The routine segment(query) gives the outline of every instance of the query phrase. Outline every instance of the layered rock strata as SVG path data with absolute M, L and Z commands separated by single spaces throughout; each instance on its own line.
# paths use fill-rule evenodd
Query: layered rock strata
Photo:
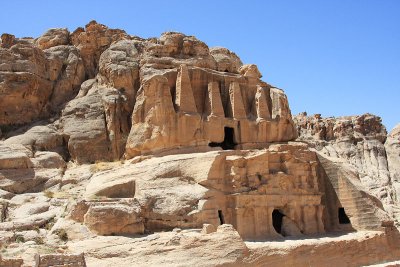
M 86 163 L 98 160 L 117 160 L 124 156 L 128 159 L 138 155 L 159 153 L 174 150 L 210 150 L 209 145 L 235 147 L 261 147 L 270 142 L 289 141 L 296 137 L 286 97 L 282 91 L 260 80 L 261 75 L 255 65 L 243 65 L 235 54 L 224 48 L 209 49 L 206 44 L 193 37 L 173 32 L 164 33 L 159 39 L 143 39 L 128 35 L 124 31 L 110 29 L 93 21 L 71 33 L 64 29 L 52 29 L 37 39 L 19 39 L 9 35 L 3 35 L 1 54 L 2 95 L 0 105 L 0 126 L 5 129 L 39 119 L 50 118 L 57 121 L 48 126 L 55 127 L 63 138 L 71 159 L 79 163 Z
M 394 260 L 399 257 L 400 237 L 393 220 L 400 218 L 399 200 L 400 132 L 398 126 L 388 135 L 379 118 L 371 114 L 336 118 L 324 118 L 302 114 L 292 118 L 287 98 L 283 91 L 263 81 L 256 64 L 243 64 L 236 54 L 225 48 L 211 48 L 195 37 L 173 32 L 164 33 L 158 38 L 144 39 L 93 21 L 71 33 L 66 29 L 51 29 L 38 38 L 18 38 L 7 33 L 1 36 L 0 51 L 0 243 L 3 258 L 22 256 L 25 265 L 34 265 L 34 254 L 51 253 L 39 262 L 49 261 L 84 265 L 83 252 L 89 267 L 113 263 L 124 267 L 139 261 L 141 266 L 169 265 L 230 266 L 281 265 L 287 260 L 290 264 L 327 266 L 344 260 L 343 267 Z M 365 249 L 365 253 L 351 253 L 361 248 Z M 81 256 L 62 257 L 74 253 Z M 321 250 L 327 257 L 320 258 Z
M 374 197 L 380 200 L 385 208 L 396 220 L 400 220 L 398 207 L 399 203 L 398 182 L 398 160 L 400 151 L 399 144 L 398 126 L 388 135 L 379 117 L 370 114 L 366 114 L 359 116 L 352 116 L 333 118 L 323 118 L 319 115 L 309 116 L 303 113 L 294 117 L 299 137 L 298 140 L 305 141 L 316 150 L 324 163 L 325 170 L 333 169 L 328 165 L 336 164 L 342 173 L 345 172 L 347 177 L 353 177 L 353 181 L 358 184 L 359 190 L 369 193 Z

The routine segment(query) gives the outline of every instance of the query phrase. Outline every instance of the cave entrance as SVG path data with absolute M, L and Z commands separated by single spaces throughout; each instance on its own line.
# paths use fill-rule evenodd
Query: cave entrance
M 343 207 L 339 207 L 338 210 L 338 214 L 339 224 L 350 224 L 350 220 L 346 213 L 345 214 L 345 209 Z
M 224 127 L 224 141 L 220 143 L 214 142 L 209 143 L 209 146 L 212 147 L 220 147 L 224 150 L 233 150 L 237 144 L 234 141 L 234 129 L 230 127 Z
M 218 210 L 218 214 L 219 220 L 221 225 L 225 223 L 224 216 L 222 212 L 222 210 Z
M 282 225 L 283 217 L 286 216 L 277 209 L 274 209 L 272 213 L 272 217 L 273 225 L 274 228 L 277 233 L 282 234 Z

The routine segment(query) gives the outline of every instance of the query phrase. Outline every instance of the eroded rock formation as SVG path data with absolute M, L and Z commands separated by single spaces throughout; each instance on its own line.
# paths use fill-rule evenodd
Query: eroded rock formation
M 338 253 L 347 261 L 368 264 L 398 259 L 399 234 L 393 220 L 399 220 L 400 138 L 398 126 L 388 136 L 379 118 L 373 115 L 334 118 L 308 117 L 305 113 L 292 118 L 287 98 L 283 91 L 261 80 L 262 75 L 255 64 L 244 64 L 236 54 L 225 48 L 210 48 L 203 42 L 194 37 L 175 32 L 164 33 L 158 38 L 143 39 L 93 21 L 71 33 L 66 29 L 51 29 L 38 38 L 17 38 L 10 34 L 2 34 L 0 46 L 0 213 L 0 245 L 5 248 L 4 257 L 20 255 L 26 264 L 34 264 L 34 254 L 46 250 L 53 255 L 41 258 L 57 262 L 71 260 L 62 253 L 81 255 L 72 258 L 84 266 L 82 253 L 88 253 L 85 257 L 88 266 L 100 266 L 108 263 L 129 266 L 140 259 L 142 266 L 168 265 L 235 266 L 282 265 L 282 254 L 294 265 L 304 265 L 306 261 L 322 267 L 333 263 L 317 256 L 322 247 L 330 246 L 329 258 Z M 292 238 L 292 243 L 282 247 L 276 239 Z M 369 252 L 364 255 L 346 252 L 364 247 Z M 320 241 L 326 234 L 338 236 Z M 298 247 L 303 245 L 305 250 L 318 252 L 308 254 Z M 380 248 L 372 257 L 373 247 Z
M 391 181 L 395 191 L 396 198 L 395 199 L 399 204 L 400 200 L 400 125 L 397 125 L 390 133 L 387 138 L 385 144 L 386 156 L 387 154 L 388 169 L 390 173 Z
M 2 71 L 4 78 L 0 125 L 6 128 L 12 125 L 24 124 L 36 119 L 53 117 L 60 108 L 66 105 L 54 124 L 65 141 L 71 158 L 78 163 L 93 162 L 97 160 L 119 160 L 124 154 L 127 159 L 142 154 L 151 154 L 184 148 L 209 150 L 209 143 L 223 144 L 228 130 L 232 144 L 238 148 L 261 147 L 270 142 L 289 141 L 296 137 L 287 100 L 283 92 L 260 80 L 261 75 L 255 65 L 243 65 L 235 54 L 224 48 L 209 49 L 207 45 L 193 37 L 173 32 L 164 33 L 159 39 L 143 39 L 127 35 L 124 31 L 109 29 L 103 25 L 91 22 L 84 29 L 80 28 L 71 33 L 64 29 L 52 29 L 37 39 L 20 39 L 4 35 L 2 43 Z M 10 87 L 16 85 L 16 79 L 22 80 L 27 88 L 18 83 L 17 91 Z
M 400 220 L 398 207 L 399 203 L 398 182 L 398 165 L 399 147 L 398 126 L 388 136 L 385 128 L 381 122 L 381 118 L 370 114 L 366 114 L 359 116 L 353 116 L 333 118 L 323 118 L 317 114 L 313 116 L 307 116 L 307 114 L 300 114 L 294 117 L 297 128 L 299 139 L 306 142 L 314 148 L 328 165 L 332 162 L 340 166 L 342 172 L 346 171 L 348 176 L 353 176 L 355 181 L 363 191 L 370 193 L 381 201 L 386 210 L 396 219 Z

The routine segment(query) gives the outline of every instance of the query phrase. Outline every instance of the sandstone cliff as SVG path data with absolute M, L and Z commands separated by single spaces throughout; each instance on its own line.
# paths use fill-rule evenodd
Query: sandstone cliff
M 208 147 L 209 143 L 224 143 L 224 129 L 231 129 L 235 145 L 242 147 L 261 147 L 270 142 L 289 141 L 296 137 L 286 97 L 282 91 L 260 80 L 261 75 L 255 65 L 244 65 L 235 54 L 224 48 L 209 49 L 207 45 L 194 37 L 172 32 L 165 33 L 159 38 L 143 39 L 129 35 L 121 30 L 114 30 L 92 21 L 84 28 L 79 28 L 72 33 L 64 29 L 53 29 L 36 39 L 19 39 L 3 33 L 1 45 L 1 66 L 2 94 L 0 105 L 0 125 L 6 138 L 19 134 L 7 130 L 34 122 L 55 129 L 51 134 L 43 134 L 45 138 L 60 138 L 68 158 L 79 163 L 92 163 L 99 160 L 118 160 L 123 157 L 128 158 L 143 154 L 151 154 L 185 148 L 196 150 Z M 29 133 L 6 142 L 29 143 Z M 55 144 L 49 144 L 51 149 L 56 149 Z
M 398 221 L 400 220 L 399 213 L 399 158 L 399 125 L 388 135 L 385 128 L 381 122 L 381 118 L 371 114 L 366 114 L 359 116 L 352 116 L 333 118 L 323 118 L 317 114 L 312 116 L 302 113 L 294 117 L 299 137 L 298 140 L 304 141 L 314 148 L 321 156 L 326 157 L 332 160 L 338 160 L 342 163 L 348 164 L 347 166 L 342 164 L 342 168 L 347 168 L 353 171 L 365 191 L 369 192 L 376 197 L 381 200 L 387 211 Z
M 194 264 L 200 266 L 310 266 L 358 266 L 400 259 L 400 236 L 393 221 L 399 222 L 400 166 L 400 127 L 395 128 L 388 136 L 379 118 L 371 114 L 337 118 L 308 117 L 304 113 L 292 118 L 287 98 L 283 91 L 263 81 L 256 64 L 243 64 L 237 55 L 223 47 L 210 48 L 197 38 L 174 32 L 163 33 L 159 38 L 144 39 L 93 21 L 71 33 L 66 29 L 51 29 L 38 38 L 17 38 L 10 34 L 2 34 L 0 45 L 0 242 L 1 251 L 0 265 L 21 266 L 22 260 L 5 258 L 23 257 L 25 266 L 51 261 L 53 265 L 84 265 L 84 254 L 88 266 L 185 266 Z M 33 257 L 36 253 L 49 255 Z

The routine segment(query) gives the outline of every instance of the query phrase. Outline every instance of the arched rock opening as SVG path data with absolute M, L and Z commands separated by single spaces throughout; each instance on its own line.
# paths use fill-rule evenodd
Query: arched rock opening
M 282 232 L 282 225 L 283 217 L 286 216 L 277 209 L 274 209 L 272 213 L 272 218 L 273 226 L 276 232 L 283 235 Z
M 339 224 L 349 224 L 351 223 L 349 218 L 345 212 L 345 209 L 343 207 L 339 207 L 338 210 L 338 214 Z
M 219 220 L 221 225 L 225 223 L 224 214 L 223 216 L 222 210 L 218 210 L 218 214 Z
M 235 149 L 236 144 L 234 138 L 234 129 L 230 127 L 224 127 L 224 141 L 220 143 L 214 142 L 209 143 L 209 146 L 212 147 L 220 147 L 224 150 L 231 150 Z

